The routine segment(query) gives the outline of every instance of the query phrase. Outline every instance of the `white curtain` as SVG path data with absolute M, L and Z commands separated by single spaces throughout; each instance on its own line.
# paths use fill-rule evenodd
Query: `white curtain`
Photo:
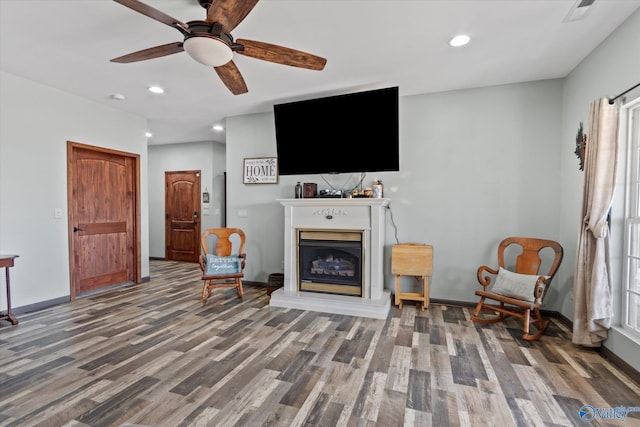
M 573 291 L 574 295 L 573 343 L 591 347 L 600 346 L 602 341 L 607 338 L 607 332 L 611 325 L 613 296 L 610 263 L 610 239 L 608 214 L 612 204 L 617 166 L 618 126 L 619 104 L 610 105 L 608 99 L 602 98 L 591 103 L 589 124 L 584 166 L 585 174 L 582 209 L 582 223 L 578 243 Z

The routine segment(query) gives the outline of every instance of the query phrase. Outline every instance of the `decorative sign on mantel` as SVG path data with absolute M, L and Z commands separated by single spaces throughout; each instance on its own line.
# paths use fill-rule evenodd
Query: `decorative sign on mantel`
M 261 184 L 278 183 L 277 157 L 270 157 L 268 158 L 245 158 L 243 168 L 243 184 Z

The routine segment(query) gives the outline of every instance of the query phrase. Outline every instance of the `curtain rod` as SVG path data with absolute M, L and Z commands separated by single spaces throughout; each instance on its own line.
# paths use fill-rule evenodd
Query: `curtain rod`
M 640 83 L 639 83 L 634 86 L 621 93 L 608 101 L 610 105 L 614 104 L 615 100 L 619 98 L 627 93 L 640 86 Z

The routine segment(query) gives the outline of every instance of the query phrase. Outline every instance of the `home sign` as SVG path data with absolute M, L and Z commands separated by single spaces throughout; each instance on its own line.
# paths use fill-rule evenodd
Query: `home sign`
M 278 183 L 277 157 L 269 157 L 267 158 L 245 158 L 243 168 L 243 184 L 259 184 Z

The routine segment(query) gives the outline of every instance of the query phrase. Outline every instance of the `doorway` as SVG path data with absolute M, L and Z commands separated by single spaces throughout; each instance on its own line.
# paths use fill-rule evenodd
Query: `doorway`
M 140 236 L 140 188 L 139 155 L 67 141 L 68 210 L 69 232 L 70 293 L 72 301 L 81 294 L 129 282 L 141 283 Z
M 201 205 L 200 201 L 201 183 L 201 170 L 193 170 L 189 171 L 165 171 L 165 260 L 197 262 L 200 254 L 201 218 Z

